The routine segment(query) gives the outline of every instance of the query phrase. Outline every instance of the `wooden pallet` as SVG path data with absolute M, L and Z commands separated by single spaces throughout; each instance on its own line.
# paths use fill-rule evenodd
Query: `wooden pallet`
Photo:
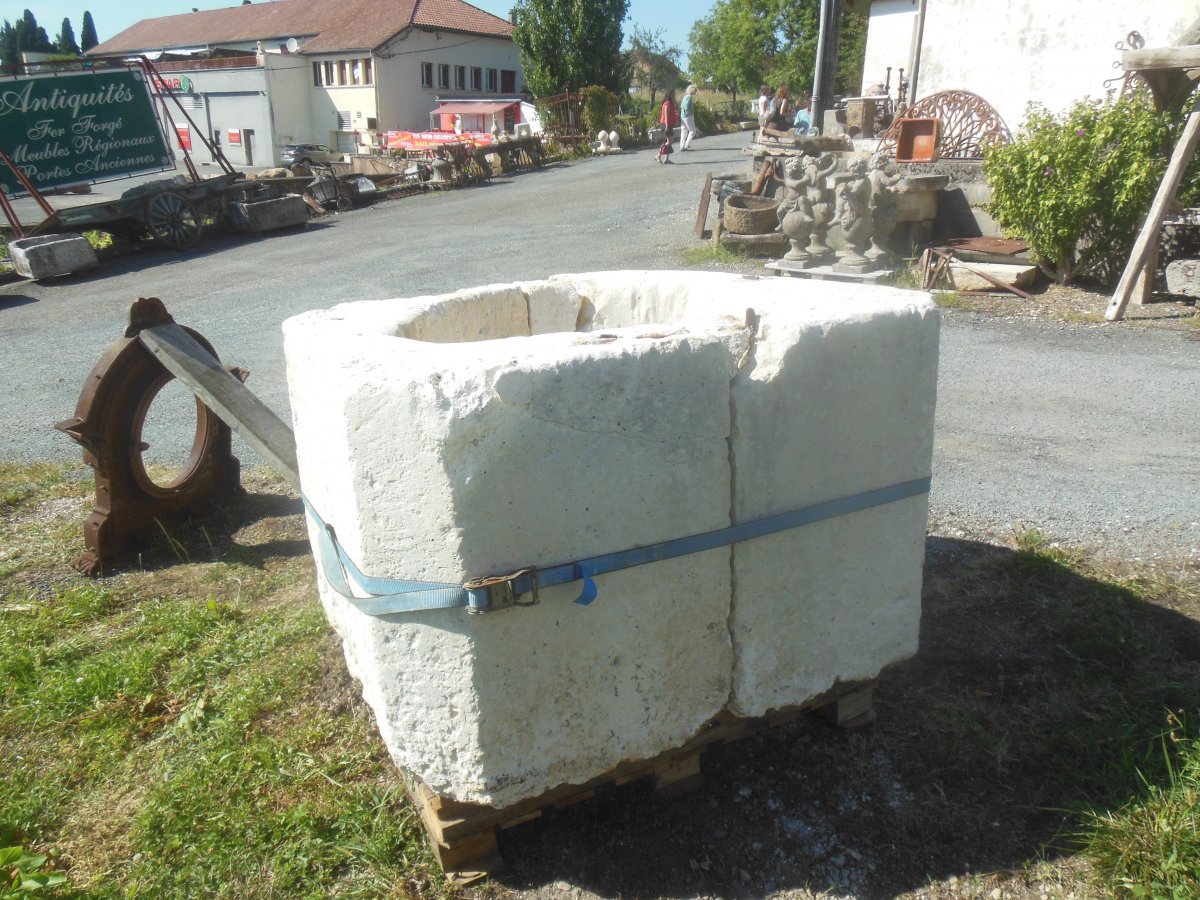
M 465 803 L 438 795 L 422 782 L 410 776 L 407 780 L 408 791 L 422 819 L 433 854 L 450 880 L 462 886 L 480 880 L 505 868 L 497 844 L 497 833 L 540 817 L 545 810 L 562 809 L 592 798 L 599 787 L 625 785 L 648 777 L 659 795 L 678 796 L 697 788 L 703 781 L 699 757 L 707 747 L 738 740 L 790 721 L 808 709 L 843 728 L 851 730 L 867 726 L 876 719 L 872 708 L 873 682 L 840 685 L 802 705 L 772 712 L 762 718 L 746 719 L 722 713 L 686 745 L 648 760 L 624 762 L 609 772 L 578 785 L 562 785 L 542 795 L 501 809 L 479 804 Z

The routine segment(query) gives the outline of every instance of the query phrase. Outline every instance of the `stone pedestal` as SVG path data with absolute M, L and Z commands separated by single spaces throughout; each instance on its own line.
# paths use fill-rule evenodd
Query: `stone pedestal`
M 868 258 L 853 256 L 847 256 L 842 258 L 832 266 L 833 271 L 843 273 L 860 274 L 868 272 L 877 267 L 877 262 Z
M 811 257 L 803 259 L 789 259 L 786 256 L 775 261 L 771 267 L 781 271 L 791 272 L 808 270 L 819 267 L 818 261 Z
M 291 318 L 284 326 L 289 388 L 304 492 L 363 571 L 373 576 L 448 583 L 577 560 L 722 528 L 929 476 L 939 333 L 936 308 L 923 294 L 889 289 L 690 272 L 639 271 L 557 276 L 547 281 L 489 286 L 433 297 L 348 304 Z M 751 717 L 803 703 L 839 683 L 868 679 L 917 648 L 927 494 L 913 496 L 787 531 L 596 577 L 598 598 L 579 606 L 579 583 L 541 589 L 539 604 L 475 617 L 457 609 L 378 617 L 362 613 L 319 579 L 322 601 L 395 761 L 440 796 L 503 808 L 683 745 L 722 712 Z
M 23 277 L 38 280 L 64 276 L 88 270 L 96 266 L 98 261 L 94 251 L 86 238 L 78 234 L 51 234 L 12 240 L 8 243 L 10 257 L 15 271 Z

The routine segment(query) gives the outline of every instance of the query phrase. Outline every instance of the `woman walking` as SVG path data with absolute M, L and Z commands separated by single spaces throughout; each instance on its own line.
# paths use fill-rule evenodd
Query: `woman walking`
M 690 150 L 693 139 L 699 135 L 695 120 L 695 105 L 694 96 L 697 91 L 696 84 L 690 84 L 686 89 L 680 105 L 680 112 L 682 123 L 681 152 Z
M 660 111 L 660 123 L 665 131 L 665 137 L 655 160 L 668 165 L 671 161 L 669 157 L 673 152 L 673 129 L 679 124 L 679 114 L 675 99 L 674 90 L 667 90 Z

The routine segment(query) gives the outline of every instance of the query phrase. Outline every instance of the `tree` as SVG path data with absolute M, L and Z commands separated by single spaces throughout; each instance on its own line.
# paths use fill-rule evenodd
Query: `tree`
M 519 50 L 526 84 L 535 96 L 543 97 L 566 92 L 577 92 L 586 85 L 600 85 L 621 95 L 628 87 L 628 66 L 621 50 L 623 35 L 621 27 L 628 11 L 628 0 L 519 0 L 514 8 L 515 20 L 513 38 Z
M 0 65 L 6 73 L 16 74 L 20 60 L 19 49 L 17 39 L 18 35 L 14 26 L 6 19 L 0 27 Z
M 20 68 L 22 51 L 50 53 L 55 49 L 43 27 L 39 26 L 33 13 L 27 9 L 14 25 L 6 20 L 0 28 L 0 58 L 6 71 L 16 73 Z
M 25 9 L 22 18 L 18 23 L 20 50 L 35 52 L 52 52 L 54 48 L 45 29 L 38 24 L 32 11 Z
M 708 18 L 695 22 L 689 37 L 691 49 L 690 55 L 693 80 L 711 83 L 716 89 L 728 91 L 736 98 L 738 91 L 755 94 L 780 46 L 777 25 L 779 0 L 718 0 Z
M 99 43 L 95 25 L 90 11 L 85 11 L 83 15 L 82 26 L 80 41 L 81 49 L 85 53 Z
M 810 89 L 814 82 L 816 55 L 819 36 L 819 0 L 805 0 L 796 4 L 781 3 L 778 24 L 782 37 L 781 52 L 776 55 L 768 72 L 767 81 L 790 83 L 795 94 L 797 88 Z M 858 95 L 861 90 L 867 27 L 867 14 L 856 10 L 843 3 L 841 8 L 839 52 L 832 90 L 833 94 Z
M 55 49 L 62 54 L 66 54 L 79 55 L 81 51 L 77 41 L 69 18 L 64 18 L 61 27 L 60 32 L 55 42 Z
M 630 40 L 629 57 L 635 80 L 642 86 L 649 89 L 651 106 L 655 103 L 657 91 L 671 89 L 678 86 L 681 76 L 679 62 L 682 54 L 679 48 L 665 45 L 662 38 L 663 30 L 651 31 L 635 25 Z
M 755 94 L 760 83 L 788 84 L 794 96 L 811 88 L 814 78 L 816 50 L 819 36 L 820 0 L 718 0 L 709 16 L 695 23 L 689 36 L 692 77 L 737 96 L 739 90 Z M 841 39 L 837 71 L 833 88 L 836 93 L 859 93 L 861 82 L 867 19 L 865 11 L 843 2 L 841 16 Z

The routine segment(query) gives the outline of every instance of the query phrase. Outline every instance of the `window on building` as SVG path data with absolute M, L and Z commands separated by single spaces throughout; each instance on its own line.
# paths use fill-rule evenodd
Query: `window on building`
M 354 85 L 363 85 L 363 60 L 356 59 L 351 62 L 350 68 L 351 82 Z
M 498 73 L 496 69 L 487 69 L 487 91 L 493 93 L 498 92 Z
M 349 131 L 353 130 L 352 125 L 352 116 L 351 111 L 345 110 L 338 110 L 337 113 L 339 131 Z
M 344 60 L 340 60 L 337 64 L 338 72 L 338 85 L 347 85 L 351 83 L 348 70 L 349 66 L 348 61 Z
M 513 70 L 500 70 L 500 90 L 503 94 L 511 95 L 516 93 L 516 72 Z
M 482 68 L 478 67 L 471 67 L 471 90 L 478 92 L 482 91 Z
M 454 88 L 461 91 L 466 89 L 466 67 L 462 65 L 455 66 L 455 75 Z
M 450 88 L 450 66 L 447 64 L 438 64 L 438 88 Z
M 325 85 L 336 85 L 335 68 L 335 64 L 331 61 L 323 63 L 324 71 L 324 81 Z
M 433 64 L 428 62 L 423 62 L 420 64 L 421 68 L 421 85 L 424 87 L 433 87 Z
M 319 62 L 312 62 L 313 82 L 314 86 L 321 86 L 324 84 L 323 73 L 323 65 Z
M 371 58 L 367 58 L 363 60 L 364 82 L 365 85 L 373 85 L 373 63 Z

